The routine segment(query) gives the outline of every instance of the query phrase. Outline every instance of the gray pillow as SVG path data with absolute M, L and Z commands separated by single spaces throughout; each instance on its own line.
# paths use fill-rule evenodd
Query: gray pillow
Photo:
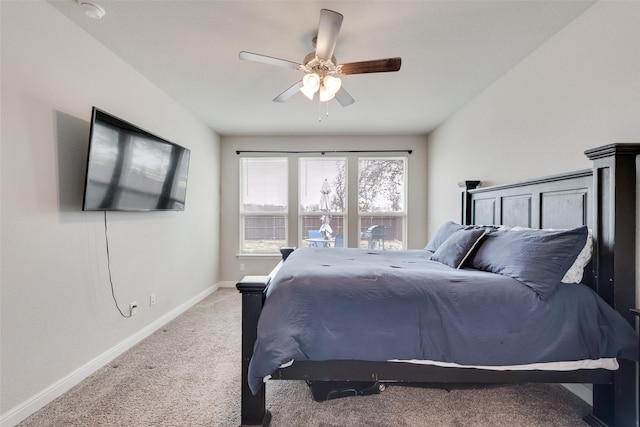
M 439 246 L 430 259 L 457 269 L 461 268 L 465 261 L 487 232 L 487 230 L 482 228 L 476 228 L 474 229 L 462 229 L 455 232 Z
M 575 229 L 565 230 L 548 230 L 496 231 L 487 235 L 482 244 L 475 253 L 472 263 L 474 268 L 500 274 L 514 278 L 531 288 L 543 299 L 548 298 L 560 283 L 566 272 L 573 264 L 586 242 L 588 231 L 586 225 Z
M 435 253 L 439 246 L 445 241 L 454 233 L 459 230 L 464 228 L 465 226 L 456 223 L 452 221 L 448 221 L 441 226 L 433 237 L 428 243 L 424 249 Z

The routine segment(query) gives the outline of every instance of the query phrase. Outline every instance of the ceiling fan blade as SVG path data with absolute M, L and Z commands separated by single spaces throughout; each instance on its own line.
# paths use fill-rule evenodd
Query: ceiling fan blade
M 303 85 L 303 81 L 299 81 L 287 89 L 275 98 L 272 100 L 275 102 L 283 103 L 296 94 Z
M 239 52 L 239 58 L 242 60 L 248 60 L 262 63 L 270 65 L 282 67 L 289 68 L 296 70 L 301 70 L 301 65 L 297 63 L 291 61 L 253 53 L 244 51 Z
M 353 97 L 342 87 L 341 87 L 335 95 L 335 99 L 344 107 L 345 107 L 354 103 L 355 101 Z
M 338 72 L 345 75 L 354 74 L 374 73 L 385 72 L 392 72 L 399 71 L 401 67 L 401 57 L 396 57 L 394 58 L 390 58 L 357 62 L 342 64 L 338 67 Z
M 326 9 L 322 9 L 320 12 L 320 17 L 316 42 L 316 56 L 321 59 L 325 60 L 329 60 L 332 58 L 343 19 L 343 15 L 334 11 Z

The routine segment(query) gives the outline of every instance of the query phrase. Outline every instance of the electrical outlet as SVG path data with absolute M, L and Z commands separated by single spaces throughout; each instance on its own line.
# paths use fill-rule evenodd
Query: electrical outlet
M 245 271 L 245 264 L 241 263 L 240 266 L 240 271 Z
M 132 318 L 137 313 L 137 309 L 138 307 L 137 302 L 131 302 L 129 305 L 129 313 Z
M 149 302 L 150 306 L 152 306 L 156 304 L 156 295 L 155 293 L 151 293 L 149 298 Z

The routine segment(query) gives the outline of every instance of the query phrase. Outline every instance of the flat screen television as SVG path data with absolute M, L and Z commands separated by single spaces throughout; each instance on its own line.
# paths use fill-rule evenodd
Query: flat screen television
M 183 211 L 185 207 L 186 192 L 190 155 L 190 150 L 159 137 L 93 106 L 83 202 L 83 211 Z

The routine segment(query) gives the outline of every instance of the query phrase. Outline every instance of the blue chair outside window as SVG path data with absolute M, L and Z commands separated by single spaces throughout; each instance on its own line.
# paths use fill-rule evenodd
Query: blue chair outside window
M 335 236 L 334 247 L 336 248 L 340 247 L 340 248 L 344 247 L 344 241 L 343 236 L 342 234 L 338 234 Z
M 309 229 L 308 234 L 309 239 L 321 239 L 323 238 L 322 233 L 318 230 L 310 230 Z M 319 241 L 309 241 L 309 246 L 316 247 L 322 247 L 324 246 L 323 242 Z

